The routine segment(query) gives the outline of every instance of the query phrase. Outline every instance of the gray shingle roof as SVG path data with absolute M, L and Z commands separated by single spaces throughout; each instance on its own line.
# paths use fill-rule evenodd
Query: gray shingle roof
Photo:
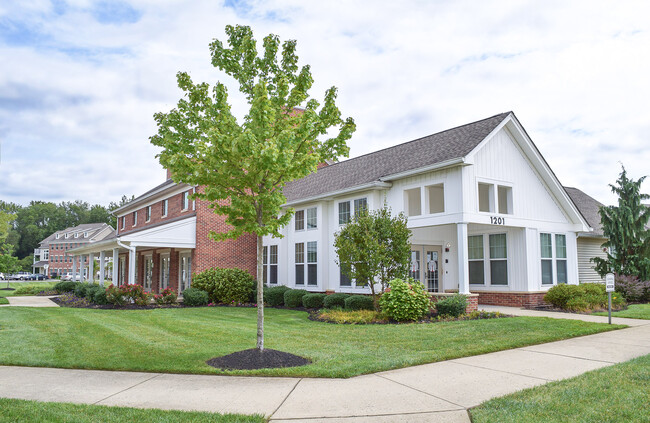
M 370 183 L 386 176 L 429 166 L 466 156 L 512 112 L 507 112 L 484 119 L 381 150 L 324 167 L 304 178 L 288 183 L 283 190 L 288 202 L 291 202 Z
M 600 216 L 598 210 L 603 204 L 599 202 L 582 191 L 576 188 L 568 187 L 564 187 L 567 193 L 587 222 L 594 230 L 588 234 L 601 237 L 604 236 Z

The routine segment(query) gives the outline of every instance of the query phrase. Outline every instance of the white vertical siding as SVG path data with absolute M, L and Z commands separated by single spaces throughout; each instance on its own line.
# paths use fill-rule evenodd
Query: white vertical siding
M 577 239 L 577 254 L 579 278 L 580 283 L 597 282 L 603 282 L 604 280 L 594 269 L 594 264 L 590 260 L 591 258 L 596 257 L 606 258 L 606 254 L 600 245 L 606 240 L 598 238 L 593 238 L 581 237 Z

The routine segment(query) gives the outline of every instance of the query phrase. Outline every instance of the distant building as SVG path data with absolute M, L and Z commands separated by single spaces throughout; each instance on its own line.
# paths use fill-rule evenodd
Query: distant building
M 44 274 L 50 277 L 54 277 L 71 272 L 73 258 L 68 252 L 69 250 L 83 246 L 115 236 L 115 230 L 109 225 L 105 223 L 91 223 L 68 228 L 54 233 L 41 241 L 38 248 L 34 250 L 34 263 L 33 265 L 34 273 Z

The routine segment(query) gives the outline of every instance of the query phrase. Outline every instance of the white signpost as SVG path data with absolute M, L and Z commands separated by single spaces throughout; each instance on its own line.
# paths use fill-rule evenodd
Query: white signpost
M 608 319 L 610 325 L 611 323 L 611 306 L 612 294 L 615 290 L 615 275 L 612 273 L 607 273 L 605 279 L 606 287 L 606 291 L 608 295 Z

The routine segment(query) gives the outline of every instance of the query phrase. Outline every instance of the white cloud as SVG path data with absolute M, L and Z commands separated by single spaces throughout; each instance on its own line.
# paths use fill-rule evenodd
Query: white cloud
M 577 187 L 609 204 L 614 200 L 606 184 L 614 182 L 622 161 L 634 178 L 649 173 L 650 155 L 646 99 L 650 97 L 650 41 L 649 4 L 643 1 L 618 3 L 615 8 L 609 2 L 491 2 L 457 1 L 351 2 L 255 1 L 197 2 L 150 0 L 116 3 L 120 9 L 106 20 L 96 1 L 22 2 L 0 6 L 0 56 L 12 58 L 0 71 L 0 138 L 3 147 L 0 168 L 0 198 L 25 203 L 32 199 L 65 200 L 81 199 L 105 204 L 126 194 L 139 194 L 162 182 L 164 174 L 147 139 L 156 132 L 152 114 L 172 108 L 180 96 L 174 77 L 179 70 L 189 71 L 195 80 L 227 82 L 236 114 L 244 114 L 244 104 L 231 80 L 211 67 L 208 46 L 213 37 L 224 39 L 225 24 L 251 24 L 259 40 L 269 32 L 297 40 L 302 63 L 310 63 L 316 82 L 312 94 L 318 99 L 331 84 L 339 87 L 339 104 L 345 116 L 354 116 L 359 128 L 349 145 L 354 156 L 513 109 L 563 184 Z

